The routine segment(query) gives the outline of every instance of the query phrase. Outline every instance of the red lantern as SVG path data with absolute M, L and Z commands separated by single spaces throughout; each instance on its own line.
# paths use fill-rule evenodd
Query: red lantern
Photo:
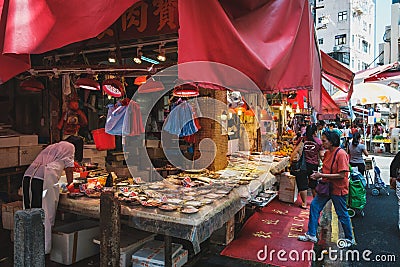
M 122 84 L 119 80 L 113 79 L 108 79 L 104 81 L 102 85 L 102 89 L 103 89 L 105 93 L 113 97 L 120 97 L 125 94 L 124 88 Z
M 165 88 L 162 82 L 158 81 L 153 81 L 155 80 L 151 79 L 149 80 L 138 88 L 138 92 L 141 93 L 149 93 L 161 91 L 165 89 Z
M 147 76 L 139 76 L 135 78 L 134 83 L 135 85 L 139 85 L 139 86 L 146 83 L 147 79 Z
M 199 92 L 198 87 L 190 84 L 183 84 L 176 87 L 175 88 L 173 92 L 173 95 L 177 97 L 194 97 L 199 96 Z
M 88 78 L 80 78 L 75 82 L 75 86 L 79 88 L 91 90 L 94 90 L 99 91 L 100 89 L 100 84 L 92 79 Z
M 20 86 L 23 90 L 33 92 L 40 92 L 44 89 L 44 85 L 39 81 L 33 78 L 28 78 L 20 83 Z
M 250 110 L 246 110 L 244 114 L 245 116 L 249 116 L 254 117 L 255 115 L 255 114 L 252 109 L 248 109 Z

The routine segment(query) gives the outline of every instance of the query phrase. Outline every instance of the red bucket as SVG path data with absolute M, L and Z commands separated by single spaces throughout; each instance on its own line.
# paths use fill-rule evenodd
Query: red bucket
M 105 128 L 99 128 L 101 129 L 92 130 L 92 133 L 93 137 L 96 147 L 96 149 L 100 151 L 103 150 L 111 150 L 116 148 L 115 140 L 115 136 L 113 135 L 111 135 L 105 132 Z

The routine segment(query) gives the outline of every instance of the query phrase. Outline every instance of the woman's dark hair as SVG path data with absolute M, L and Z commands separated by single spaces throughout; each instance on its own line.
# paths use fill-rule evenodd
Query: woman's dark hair
M 354 132 L 352 143 L 353 146 L 357 146 L 359 143 L 361 137 L 360 133 L 356 132 L 355 134 Z
M 316 133 L 317 129 L 317 127 L 313 124 L 307 126 L 305 136 L 306 134 L 306 140 L 309 141 L 314 141 L 314 134 Z
M 331 142 L 334 147 L 339 147 L 340 145 L 340 138 L 338 134 L 332 131 L 325 131 L 321 134 L 324 135 L 325 135 L 328 141 Z

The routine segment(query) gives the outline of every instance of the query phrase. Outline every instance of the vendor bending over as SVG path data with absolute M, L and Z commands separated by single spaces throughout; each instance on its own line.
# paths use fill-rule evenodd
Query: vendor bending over
M 51 227 L 54 225 L 60 190 L 58 182 L 64 169 L 65 171 L 68 184 L 73 183 L 73 174 L 75 147 L 70 141 L 68 137 L 66 140 L 48 146 L 43 150 L 40 153 L 26 171 L 24 175 L 22 186 L 23 188 L 23 201 L 24 209 L 39 208 L 43 208 L 45 213 L 44 226 L 45 224 L 45 252 L 46 254 L 50 253 L 51 247 Z

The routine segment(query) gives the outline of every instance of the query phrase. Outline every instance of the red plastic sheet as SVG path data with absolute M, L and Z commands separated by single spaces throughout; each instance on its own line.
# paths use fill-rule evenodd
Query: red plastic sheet
M 0 0 L 1 23 L 0 27 L 0 78 L 2 83 L 21 72 L 30 68 L 29 54 L 37 54 L 52 50 L 66 45 L 72 43 L 95 37 L 103 31 L 109 26 L 128 8 L 139 0 L 127 0 L 123 1 L 113 0 L 86 0 L 88 1 L 74 0 L 63 1 L 55 0 L 37 0 L 33 1 L 19 0 Z
M 179 19 L 180 23 L 178 53 L 178 63 L 198 61 L 218 62 L 237 69 L 249 77 L 262 90 L 268 92 L 274 92 L 298 89 L 312 89 L 320 93 L 320 81 L 321 77 L 319 60 L 314 38 L 313 23 L 311 18 L 309 4 L 307 0 L 282 1 L 278 0 L 240 0 L 236 1 L 218 0 L 187 0 L 179 2 Z M 234 88 L 245 88 L 241 80 L 236 77 L 210 67 L 208 72 L 204 70 L 202 78 L 198 72 L 184 72 L 179 69 L 180 78 L 187 80 L 196 80 L 201 79 Z M 321 101 L 316 96 L 313 101 Z

